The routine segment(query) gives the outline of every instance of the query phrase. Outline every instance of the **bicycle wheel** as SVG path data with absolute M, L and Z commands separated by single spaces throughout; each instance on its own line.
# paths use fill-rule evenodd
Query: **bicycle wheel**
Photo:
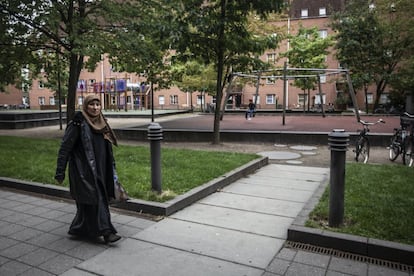
M 361 137 L 357 142 L 356 149 L 356 154 L 355 159 L 358 163 L 359 162 L 367 163 L 369 159 L 369 150 L 370 148 L 368 139 L 365 137 Z
M 391 161 L 395 161 L 399 155 L 400 153 L 400 143 L 398 142 L 399 138 L 399 132 L 398 132 L 391 138 L 391 142 L 389 148 L 389 158 Z
M 405 139 L 405 144 L 404 146 L 405 150 L 403 156 L 403 164 L 409 166 L 407 167 L 412 167 L 414 164 L 413 148 L 413 144 L 410 138 L 411 137 L 407 137 L 406 141 Z

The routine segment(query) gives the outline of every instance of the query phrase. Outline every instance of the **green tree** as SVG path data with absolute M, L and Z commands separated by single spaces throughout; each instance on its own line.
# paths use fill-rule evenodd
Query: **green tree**
M 128 7 L 121 12 L 116 13 L 112 15 L 116 22 L 122 22 L 122 28 L 117 27 L 112 30 L 112 43 L 106 44 L 105 51 L 109 54 L 111 63 L 115 65 L 118 70 L 122 72 L 128 72 L 140 74 L 146 77 L 146 81 L 151 87 L 152 96 L 157 89 L 168 88 L 171 84 L 171 40 L 174 39 L 174 28 L 170 23 L 172 19 L 171 11 L 166 1 L 154 1 L 136 1 L 135 8 Z
M 193 93 L 197 91 L 203 93 L 207 93 L 211 95 L 215 95 L 215 91 L 216 77 L 213 65 L 208 65 L 206 66 L 196 60 L 190 60 L 186 62 L 177 62 L 173 64 L 171 70 L 172 74 L 172 78 L 175 85 L 185 92 Z M 193 110 L 193 104 L 191 101 L 191 110 Z
M 409 0 L 392 1 L 386 0 L 379 0 L 370 5 L 365 1 L 352 0 L 347 2 L 344 11 L 333 16 L 332 26 L 337 32 L 336 38 L 337 42 L 336 46 L 338 59 L 346 68 L 350 69 L 352 81 L 355 87 L 364 88 L 367 105 L 367 95 L 369 85 L 373 83 L 376 87 L 375 95 L 374 110 L 378 107 L 379 100 L 392 79 L 399 78 L 395 74 L 399 71 L 404 70 L 406 62 L 413 55 L 414 30 L 413 26 L 414 20 L 411 15 L 410 8 L 414 8 L 414 3 Z
M 259 36 L 248 30 L 248 16 L 254 11 L 260 19 L 265 19 L 269 13 L 279 11 L 284 1 L 256 0 L 243 1 L 227 0 L 206 1 L 194 0 L 183 0 L 174 2 L 171 8 L 176 16 L 175 24 L 179 38 L 173 46 L 177 51 L 177 56 L 190 52 L 205 64 L 213 63 L 217 73 L 216 82 L 216 106 L 214 120 L 214 133 L 213 144 L 220 144 L 220 129 L 221 105 L 223 94 L 223 90 L 229 79 L 232 71 L 258 70 L 262 63 L 257 56 L 270 48 L 276 48 L 278 37 L 273 35 Z
M 0 5 L 1 9 L 0 14 L 0 92 L 4 92 L 4 87 L 10 84 L 16 85 L 19 87 L 23 87 L 23 80 L 21 77 L 23 68 L 27 68 L 28 64 L 32 63 L 35 57 L 33 54 L 33 50 L 37 50 L 22 41 L 26 33 L 24 27 L 19 24 L 8 14 L 7 10 L 3 8 L 4 2 L 5 1 L 1 0 Z
M 327 67 L 326 62 L 326 57 L 329 53 L 329 47 L 333 45 L 333 41 L 331 37 L 321 37 L 317 27 L 309 28 L 304 28 L 303 26 L 299 26 L 298 34 L 288 36 L 292 47 L 286 52 L 281 54 L 282 57 L 287 57 L 289 61 L 289 65 L 298 68 L 311 68 L 324 69 Z M 308 104 L 307 107 L 308 112 L 310 108 L 310 91 L 315 89 L 315 87 L 318 81 L 317 77 L 303 77 L 295 79 L 293 85 L 303 90 L 304 96 L 303 109 L 305 112 L 305 92 L 307 91 Z M 305 75 L 310 74 L 315 75 L 318 71 L 297 71 L 301 75 Z
M 40 1 L 22 0 L 17 1 L 5 0 L 0 0 L 0 5 L 2 12 L 2 26 L 8 27 L 7 38 L 10 46 L 5 51 L 13 53 L 14 48 L 27 46 L 29 51 L 33 57 L 33 51 L 42 50 L 46 52 L 58 50 L 58 54 L 64 57 L 62 61 L 66 60 L 69 74 L 67 85 L 67 119 L 70 120 L 73 116 L 75 111 L 76 91 L 80 73 L 83 68 L 94 70 L 103 53 L 119 46 L 115 39 L 122 32 L 128 32 L 128 20 L 132 18 L 145 18 L 145 14 L 154 14 L 147 12 L 153 8 L 152 0 L 142 1 L 124 1 L 121 6 L 118 1 L 112 0 L 91 1 L 85 0 Z M 36 59 L 24 61 L 20 58 L 14 58 L 17 66 L 26 62 L 33 62 L 42 65 L 44 55 L 40 55 L 40 59 L 35 55 Z M 146 30 L 141 28 L 140 33 L 145 34 Z M 136 45 L 126 45 L 131 48 Z M 147 69 L 150 64 L 146 63 Z

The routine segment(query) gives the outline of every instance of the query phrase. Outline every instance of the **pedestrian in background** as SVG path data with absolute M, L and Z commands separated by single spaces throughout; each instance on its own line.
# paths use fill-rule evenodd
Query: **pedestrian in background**
M 249 102 L 248 109 L 246 112 L 245 117 L 247 120 L 251 120 L 252 117 L 254 117 L 254 114 L 256 107 L 252 100 L 250 98 Z
M 92 239 L 103 236 L 105 242 L 110 243 L 118 241 L 121 237 L 116 234 L 117 232 L 111 222 L 111 218 L 109 208 L 109 201 L 115 197 L 114 192 L 114 179 L 115 163 L 112 149 L 112 145 L 117 145 L 116 137 L 103 115 L 100 99 L 97 95 L 89 95 L 85 98 L 81 111 L 75 113 L 74 119 L 69 123 L 65 131 L 58 154 L 57 165 L 55 178 L 60 184 L 64 180 L 67 163 L 69 163 L 69 175 L 70 193 L 72 197 L 76 202 L 77 210 L 76 216 L 73 220 L 68 233 L 75 236 Z

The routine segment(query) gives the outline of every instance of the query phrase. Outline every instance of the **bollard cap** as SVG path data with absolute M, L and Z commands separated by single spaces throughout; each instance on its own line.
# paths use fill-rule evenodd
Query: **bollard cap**
M 158 123 L 153 122 L 149 124 L 148 129 L 149 130 L 151 130 L 162 129 L 161 125 Z
M 163 139 L 163 135 L 162 128 L 158 123 L 150 123 L 150 125 L 148 127 L 148 131 L 147 136 L 149 140 L 161 140 Z
M 328 135 L 328 139 L 329 143 L 328 143 L 330 151 L 347 151 L 347 147 L 349 146 L 349 134 L 344 131 L 346 130 L 342 129 L 333 129 L 333 131 Z

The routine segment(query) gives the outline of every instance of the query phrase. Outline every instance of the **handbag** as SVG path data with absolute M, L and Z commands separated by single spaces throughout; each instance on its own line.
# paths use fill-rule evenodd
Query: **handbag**
M 113 167 L 114 185 L 114 201 L 117 202 L 124 202 L 128 200 L 129 199 L 129 195 L 119 181 L 119 179 L 114 165 Z
M 129 198 L 128 194 L 121 184 L 118 180 L 115 180 L 114 183 L 115 201 L 127 201 Z

